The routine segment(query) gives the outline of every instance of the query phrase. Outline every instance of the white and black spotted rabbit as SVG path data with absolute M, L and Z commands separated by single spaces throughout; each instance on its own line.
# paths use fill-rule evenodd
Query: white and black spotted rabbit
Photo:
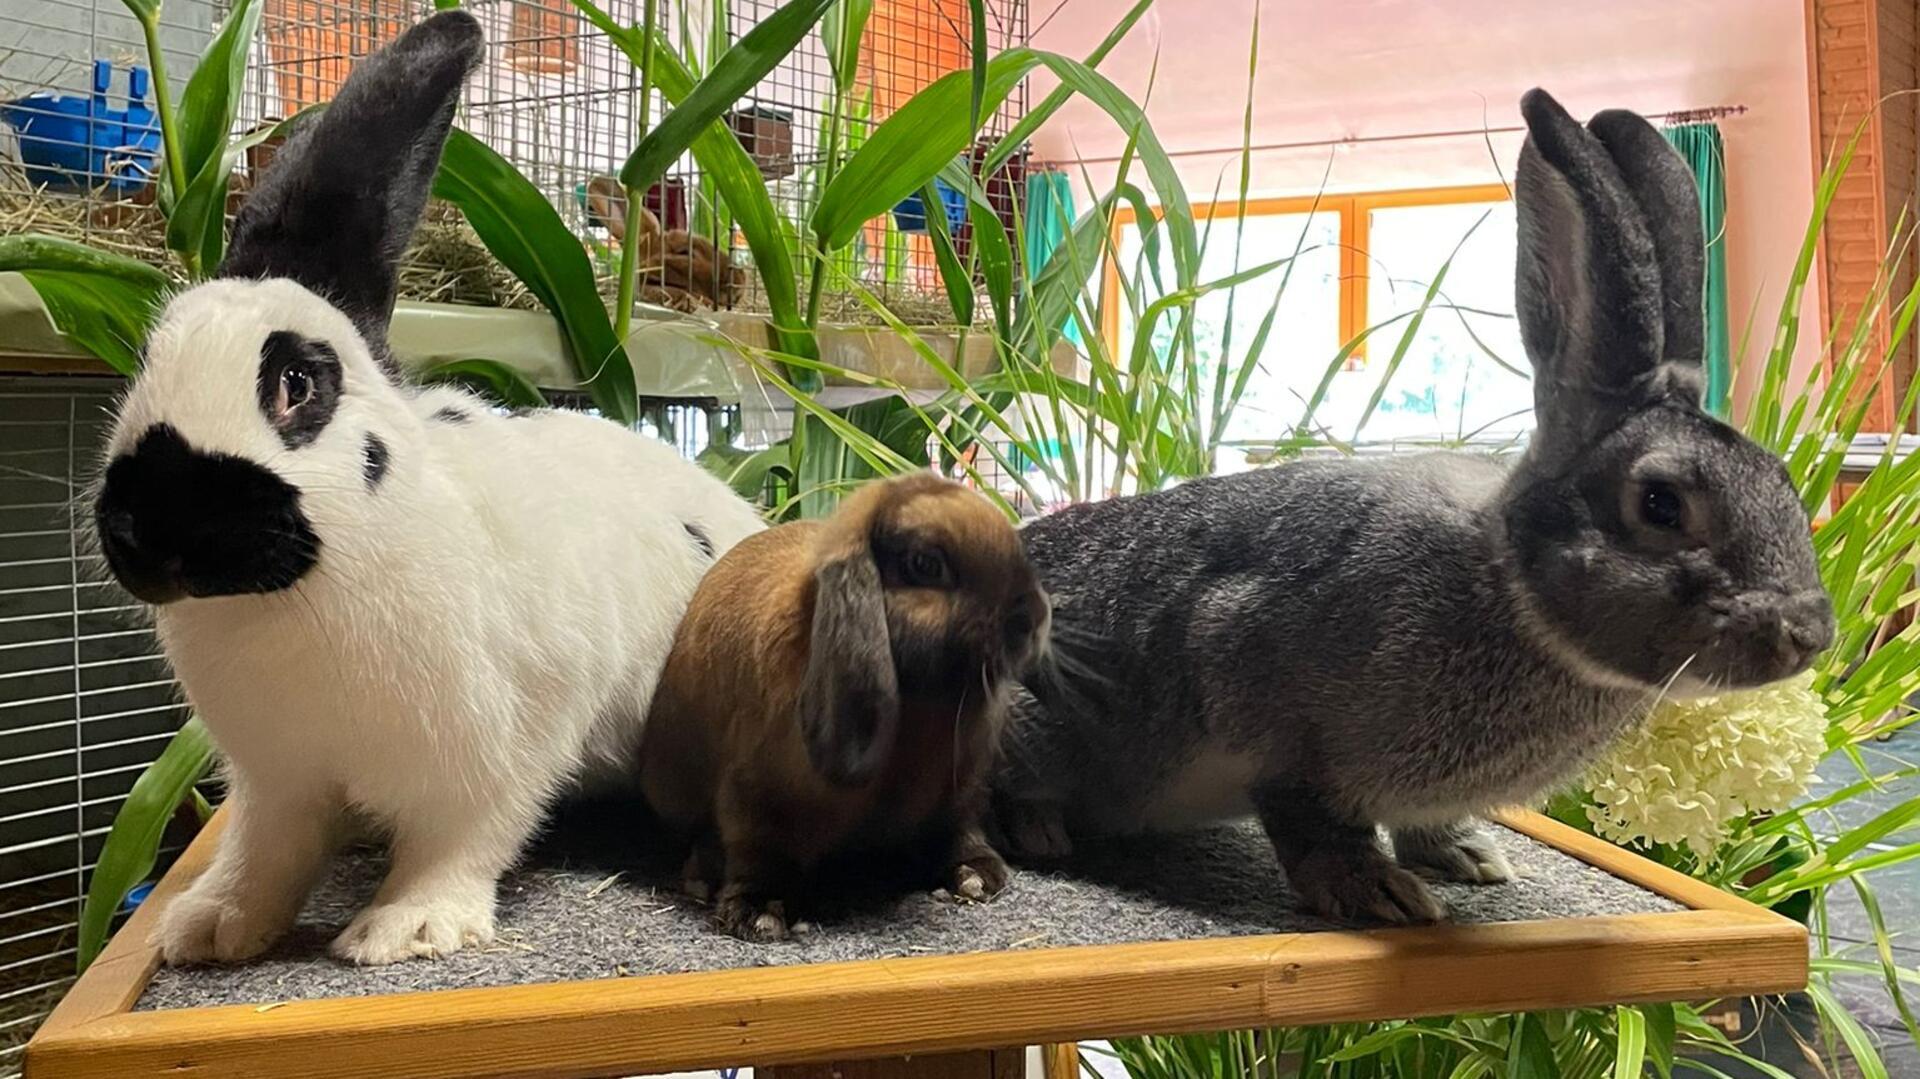
M 1521 103 L 1530 134 L 1517 170 L 1519 323 L 1535 370 L 1537 430 L 1518 463 L 1463 453 L 1362 460 L 1313 460 L 1062 511 L 1024 530 L 1030 557 L 1064 621 L 1109 647 L 1105 684 L 1068 696 L 1033 678 L 996 784 L 1001 823 L 1016 854 L 1061 854 L 1072 836 L 1156 829 L 1257 813 L 1300 900 L 1323 914 L 1398 922 L 1438 919 L 1445 912 L 1411 870 L 1451 880 L 1504 881 L 1512 871 L 1472 816 L 1548 792 L 1638 721 L 1658 695 L 1760 684 L 1802 671 L 1833 638 L 1831 607 L 1816 572 L 1807 516 L 1780 462 L 1701 409 L 1703 234 L 1691 174 L 1657 131 L 1631 112 L 1604 111 L 1583 127 L 1538 89 Z M 1375 845 L 1380 825 L 1391 831 L 1394 859 Z
M 396 377 L 384 337 L 395 299 L 395 262 L 417 224 L 465 75 L 483 53 L 482 33 L 470 15 L 450 11 L 425 21 L 355 69 L 329 109 L 291 139 L 241 212 L 220 278 L 179 294 L 163 311 L 111 436 L 95 524 L 110 569 L 132 593 L 152 604 L 163 649 L 229 765 L 228 822 L 211 867 L 159 915 L 156 939 L 168 962 L 235 960 L 261 952 L 292 923 L 351 810 L 392 836 L 392 867 L 377 895 L 332 944 L 335 955 L 365 964 L 441 954 L 492 938 L 496 881 L 535 828 L 549 799 L 570 783 L 626 768 L 683 608 L 714 555 L 761 527 L 755 511 L 668 447 L 603 420 L 554 410 L 503 417 L 461 391 L 410 387 Z

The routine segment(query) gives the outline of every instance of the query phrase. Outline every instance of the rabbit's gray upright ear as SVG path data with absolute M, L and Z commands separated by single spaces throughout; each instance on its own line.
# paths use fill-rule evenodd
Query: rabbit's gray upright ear
M 1600 114 L 1583 128 L 1545 91 L 1534 89 L 1521 100 L 1528 131 L 1516 177 L 1518 236 L 1516 302 L 1523 340 L 1535 368 L 1536 444 L 1570 454 L 1613 427 L 1630 411 L 1671 400 L 1696 408 L 1702 395 L 1704 242 L 1698 200 L 1691 173 L 1663 136 L 1641 117 L 1618 109 Z
M 799 718 L 811 763 L 831 783 L 852 786 L 871 779 L 891 752 L 899 721 L 900 702 L 880 575 L 870 550 L 863 544 L 824 563 L 815 571 L 815 592 L 809 657 L 800 693 Z
M 469 13 L 453 10 L 434 14 L 356 65 L 332 102 L 317 117 L 299 126 L 238 212 L 229 249 L 217 273 L 222 277 L 291 278 L 334 303 L 352 318 L 376 356 L 386 362 L 386 331 L 395 300 L 398 262 L 421 217 L 464 80 L 485 52 L 481 27 Z

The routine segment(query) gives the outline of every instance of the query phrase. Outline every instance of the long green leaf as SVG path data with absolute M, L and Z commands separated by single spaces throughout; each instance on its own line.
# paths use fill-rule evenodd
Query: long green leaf
M 983 175 L 991 175 L 1022 149 L 1033 136 L 1075 94 L 1071 88 L 1063 85 L 1054 88 L 1043 101 L 1027 110 L 984 158 L 981 170 Z M 1153 5 L 1154 0 L 1138 0 L 1087 56 L 1084 62 L 1088 67 L 1097 67 L 1126 36 Z
M 1871 1037 L 1857 1019 L 1833 994 L 1830 988 L 1819 978 L 1808 983 L 1807 992 L 1823 1021 L 1832 1024 L 1844 1043 L 1858 1068 L 1863 1079 L 1888 1079 L 1889 1073 Z
M 857 81 L 863 36 L 873 5 L 872 0 L 840 0 L 827 11 L 821 22 L 821 38 L 837 91 L 843 94 L 850 92 Z
M 1506 1079 L 1558 1079 L 1560 1071 L 1555 1061 L 1551 1043 L 1539 1017 L 1527 1013 L 1512 1017 L 1513 1028 L 1506 1064 Z
M 188 178 L 185 190 L 178 194 L 168 218 L 166 243 L 202 273 L 211 273 L 219 261 L 224 245 L 225 204 L 235 155 L 228 138 L 238 112 L 247 63 L 264 4 L 257 0 L 237 0 L 191 75 L 179 104 L 182 164 Z
M 970 57 L 970 127 L 973 132 L 979 132 L 983 119 L 983 111 L 987 80 L 987 59 L 990 46 L 985 0 L 969 0 L 971 35 Z
M 458 206 L 490 252 L 523 283 L 559 322 L 577 377 L 602 413 L 628 426 L 637 421 L 637 396 L 631 364 L 600 298 L 592 265 L 579 241 L 545 197 L 507 161 L 475 137 L 455 128 L 449 135 L 432 193 Z
M 1012 306 L 1015 266 L 1013 246 L 1004 223 L 977 180 L 963 162 L 955 161 L 942 170 L 941 178 L 951 186 L 966 193 L 971 236 L 971 257 L 985 285 L 994 311 L 996 338 L 1003 344 L 1012 342 Z
M 793 255 L 798 243 L 792 224 L 777 209 L 757 165 L 731 130 L 716 122 L 697 135 L 690 147 L 705 177 L 712 180 L 746 240 L 759 275 L 778 347 L 785 353 L 817 358 L 817 340 L 800 307 Z M 696 84 L 692 71 L 665 41 L 657 35 L 653 48 L 653 75 L 655 87 L 669 103 L 682 102 Z M 571 0 L 576 8 L 637 65 L 647 45 L 640 31 L 618 24 L 591 0 Z
M 197 716 L 185 723 L 156 760 L 141 773 L 115 817 L 90 881 L 87 899 L 80 920 L 76 964 L 82 973 L 105 946 L 114 913 L 131 890 L 152 873 L 165 827 L 194 785 L 209 772 L 215 750 Z
M 1620 1006 L 1615 1009 L 1617 1037 L 1613 1075 L 1621 1079 L 1635 1079 L 1643 1074 L 1647 1053 L 1647 1025 L 1645 1017 L 1638 1008 L 1631 1006 Z
M 540 388 L 515 367 L 493 360 L 478 357 L 444 362 L 419 373 L 418 378 L 423 383 L 451 383 L 468 387 L 503 405 L 514 408 L 542 408 L 548 403 Z
M 935 183 L 930 181 L 921 187 L 921 197 L 930 240 L 935 254 L 937 267 L 957 326 L 963 329 L 972 325 L 975 299 L 971 272 L 959 256 L 950 229 L 946 212 Z
M 1043 52 L 1040 59 L 1062 83 L 1107 113 L 1121 129 L 1130 133 L 1137 145 L 1140 162 L 1155 190 L 1162 215 L 1162 226 L 1172 247 L 1178 286 L 1191 287 L 1199 271 L 1199 250 L 1193 211 L 1178 171 L 1148 121 L 1143 109 L 1106 77 L 1085 64 L 1057 54 Z
M 0 272 L 19 272 L 40 297 L 57 330 L 122 374 L 130 376 L 140 367 L 140 350 L 171 283 L 163 273 L 146 263 L 57 238 L 29 234 L 0 238 Z
M 886 213 L 938 174 L 943 167 L 966 150 L 972 136 L 968 107 L 972 74 L 954 71 L 922 89 L 879 125 L 824 190 L 810 222 L 817 245 L 831 251 L 851 242 L 867 221 Z M 995 109 L 1041 60 L 1040 52 L 1016 47 L 989 60 L 982 107 Z
M 836 0 L 790 0 L 737 41 L 692 89 L 680 97 L 658 126 L 644 135 L 626 162 L 619 177 L 628 190 L 645 192 L 715 122 L 794 50 Z
M 175 194 L 185 188 L 188 177 L 182 165 L 184 158 L 180 145 L 177 114 L 174 106 L 165 50 L 160 35 L 161 0 L 123 0 L 123 4 L 141 25 L 147 58 L 153 80 L 156 118 L 161 129 L 164 171 L 158 194 L 159 204 L 164 211 L 170 207 Z
M 1676 1006 L 1668 1004 L 1643 1005 L 1641 1010 L 1647 1024 L 1647 1052 L 1653 1063 L 1657 1074 L 1664 1079 L 1671 1075 L 1675 1062 L 1675 1044 L 1677 1033 Z

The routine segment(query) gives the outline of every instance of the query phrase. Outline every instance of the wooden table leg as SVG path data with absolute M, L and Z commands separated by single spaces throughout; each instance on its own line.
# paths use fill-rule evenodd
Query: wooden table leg
M 1016 1047 L 828 1063 L 755 1067 L 755 1079 L 1024 1079 L 1025 1049 Z
M 1078 1043 L 1067 1042 L 1047 1045 L 1041 1047 L 1044 1075 L 1044 1079 L 1078 1079 L 1081 1069 Z

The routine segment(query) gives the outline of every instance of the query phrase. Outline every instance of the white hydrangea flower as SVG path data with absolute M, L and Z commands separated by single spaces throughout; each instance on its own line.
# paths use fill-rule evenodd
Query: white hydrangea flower
M 1643 727 L 1617 745 L 1589 774 L 1585 784 L 1593 799 L 1586 812 L 1599 835 L 1618 843 L 1645 841 L 1666 845 L 1685 845 L 1703 860 L 1710 860 L 1728 835 L 1729 825 L 1755 813 L 1784 810 L 1803 796 L 1826 747 L 1827 716 L 1824 701 L 1812 690 L 1812 673 L 1772 685 L 1703 699 L 1662 701 Z

